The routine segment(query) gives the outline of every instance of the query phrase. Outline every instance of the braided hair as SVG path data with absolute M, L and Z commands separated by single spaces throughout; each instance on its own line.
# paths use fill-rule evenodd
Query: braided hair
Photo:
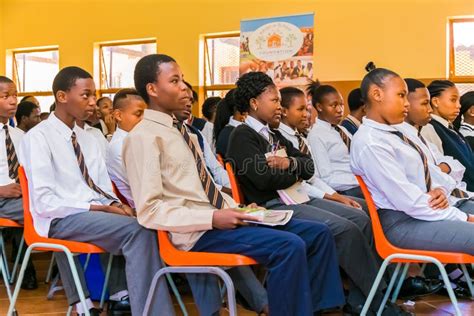
M 316 108 L 316 104 L 321 103 L 324 96 L 328 94 L 334 93 L 338 93 L 337 89 L 330 85 L 323 85 L 318 81 L 320 80 L 312 81 L 314 80 L 309 80 L 309 82 L 306 87 L 306 90 L 307 94 L 311 96 L 312 101 L 312 105 Z
M 464 114 L 473 106 L 474 106 L 474 91 L 469 91 L 462 95 L 460 99 L 461 107 L 460 112 L 458 116 L 453 122 L 454 128 L 459 129 L 462 120 L 461 119 Z
M 215 141 L 217 141 L 219 135 L 223 128 L 228 124 L 229 120 L 234 114 L 236 105 L 235 104 L 234 96 L 236 89 L 230 89 L 225 96 L 217 105 L 216 115 L 214 123 L 213 136 Z
M 272 80 L 269 76 L 262 72 L 250 72 L 241 76 L 236 83 L 237 87 L 234 97 L 236 102 L 236 109 L 241 113 L 245 112 L 249 112 L 250 108 L 250 100 L 256 98 L 260 95 L 270 87 L 275 86 Z

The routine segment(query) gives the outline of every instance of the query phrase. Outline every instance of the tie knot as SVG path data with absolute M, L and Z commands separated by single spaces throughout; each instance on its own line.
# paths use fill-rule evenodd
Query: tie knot
M 73 130 L 71 137 L 72 140 L 75 141 L 77 137 L 74 131 Z
M 8 125 L 6 124 L 4 124 L 3 129 L 6 131 L 8 131 Z

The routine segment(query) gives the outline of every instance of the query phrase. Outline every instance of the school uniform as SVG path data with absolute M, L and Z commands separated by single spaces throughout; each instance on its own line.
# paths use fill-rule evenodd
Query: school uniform
M 461 210 L 451 205 L 443 210 L 432 209 L 429 205 L 430 196 L 426 193 L 433 188 L 441 188 L 448 196 L 450 192 L 445 183 L 439 183 L 437 177 L 431 177 L 429 166 L 425 161 L 426 157 L 421 150 L 410 144 L 403 134 L 394 127 L 365 118 L 357 133 L 353 139 L 351 149 L 351 167 L 354 173 L 362 176 L 368 187 L 377 206 L 384 231 L 388 239 L 397 247 L 428 250 L 458 252 L 474 254 L 474 224 L 467 222 L 467 212 L 474 214 L 473 210 L 465 209 Z
M 461 123 L 459 131 L 465 138 L 469 144 L 472 150 L 474 151 L 474 125 L 473 125 L 465 122 Z
M 349 114 L 349 115 L 344 118 L 340 125 L 346 129 L 351 135 L 354 135 L 357 131 L 361 123 L 358 119 L 353 116 Z
M 98 128 L 93 127 L 86 123 L 84 123 L 84 128 L 83 128 L 86 132 L 91 134 L 96 140 L 100 148 L 101 153 L 104 158 L 106 157 L 108 142 L 104 135 Z
M 123 142 L 128 133 L 118 127 L 108 146 L 106 163 L 108 172 L 111 179 L 115 184 L 121 195 L 126 198 L 128 203 L 135 209 L 135 206 L 126 172 L 123 165 L 122 152 Z M 263 307 L 268 304 L 266 292 L 249 267 L 240 267 L 228 270 L 228 272 L 234 281 L 235 287 L 247 301 L 252 309 L 257 312 L 262 311 Z M 211 315 L 219 311 L 221 304 L 219 297 L 219 290 L 216 283 L 211 279 L 205 276 L 201 275 L 188 274 L 187 276 L 195 298 L 200 314 L 205 315 Z M 198 130 L 191 126 L 187 127 L 199 136 L 199 145 L 203 148 L 206 164 L 216 182 L 223 186 L 230 187 L 229 180 L 226 171 L 220 166 L 208 145 Z
M 130 303 L 133 314 L 141 315 L 153 276 L 161 267 L 157 243 L 156 232 L 140 227 L 135 218 L 102 212 L 89 211 L 91 205 L 108 205 L 118 200 L 112 191 L 111 182 L 107 172 L 104 159 L 94 138 L 82 129 L 75 127 L 71 129 L 52 113 L 47 120 L 40 123 L 25 136 L 22 142 L 20 160 L 24 166 L 29 182 L 31 212 L 35 229 L 40 236 L 92 243 L 115 255 L 124 255 L 126 262 L 126 273 Z M 174 315 L 174 309 L 164 280 L 158 284 L 159 302 L 152 307 L 153 314 Z M 63 280 L 68 271 L 65 254 L 58 253 L 57 258 L 58 266 Z M 65 289 L 69 299 L 72 291 L 66 287 Z M 82 270 L 78 275 L 83 276 Z
M 432 119 L 429 124 L 423 127 L 421 133 L 426 140 L 435 144 L 441 152 L 456 159 L 463 164 L 466 169 L 463 179 L 466 182 L 468 191 L 474 191 L 474 154 L 465 138 L 456 130 L 452 126 L 447 120 L 437 115 L 432 115 Z
M 314 175 L 314 165 L 311 156 L 303 153 L 296 149 L 285 138 L 281 139 L 265 125 L 249 115 L 245 123 L 237 127 L 232 134 L 230 139 L 227 158 L 233 163 L 237 178 L 244 195 L 246 202 L 254 202 L 270 209 L 292 209 L 296 218 L 327 224 L 336 240 L 336 247 L 340 265 L 356 286 L 353 292 L 361 290 L 363 296 L 367 296 L 378 271 L 379 266 L 371 245 L 372 235 L 370 220 L 367 214 L 363 210 L 347 207 L 338 203 L 321 199 L 312 199 L 304 204 L 286 205 L 280 197 L 278 191 L 288 188 L 301 179 L 308 180 Z M 285 148 L 288 156 L 293 162 L 291 167 L 285 170 L 276 170 L 269 168 L 266 162 L 265 154 L 271 151 L 276 143 Z
M 172 242 L 179 249 L 184 250 L 243 254 L 253 258 L 268 268 L 267 288 L 270 313 L 274 315 L 312 315 L 315 311 L 342 304 L 343 300 L 337 268 L 333 240 L 326 226 L 305 221 L 292 220 L 286 225 L 275 228 L 248 226 L 229 230 L 213 229 L 213 214 L 223 208 L 237 207 L 236 203 L 227 195 L 218 190 L 203 163 L 202 155 L 196 136 L 187 132 L 184 126 L 180 125 L 173 126 L 172 117 L 157 111 L 145 110 L 144 119 L 133 129 L 125 140 L 123 153 L 125 167 L 129 179 L 137 210 L 138 221 L 147 228 L 168 230 Z
M 230 136 L 230 135 L 235 127 L 236 127 L 243 123 L 232 118 L 230 116 L 228 124 L 221 130 L 217 138 L 216 143 L 216 153 L 221 155 L 224 159 L 226 156 L 227 149 L 228 147 L 228 143 Z
M 357 181 L 350 168 L 350 148 L 352 135 L 346 131 L 344 127 L 337 126 L 333 126 L 329 123 L 318 118 L 310 131 L 308 137 L 308 141 L 312 150 L 312 155 L 315 165 L 315 174 L 335 190 L 341 194 L 364 198 Z

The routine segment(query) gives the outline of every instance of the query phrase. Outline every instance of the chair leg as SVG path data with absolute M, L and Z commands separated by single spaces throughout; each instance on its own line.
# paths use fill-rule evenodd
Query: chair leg
M 24 245 L 24 235 L 22 235 L 22 236 L 15 260 L 12 270 L 10 278 L 10 283 L 13 284 L 18 267 L 20 261 L 21 255 Z
M 471 298 L 474 298 L 474 287 L 472 283 L 472 280 L 469 274 L 465 264 L 461 264 L 461 267 L 463 272 L 466 279 L 466 282 L 469 288 L 471 294 Z
M 87 308 L 86 300 L 74 261 L 73 256 L 69 249 L 64 246 L 60 245 L 56 245 L 45 243 L 35 243 L 30 245 L 27 249 L 23 260 L 14 291 L 7 315 L 10 316 L 13 314 L 17 298 L 18 298 L 22 280 L 23 280 L 28 261 L 31 255 L 32 250 L 36 248 L 51 248 L 56 249 L 62 251 L 66 254 L 68 261 L 73 277 L 74 281 L 80 300 L 83 305 L 85 312 L 85 316 L 90 316 L 89 310 Z
M 106 271 L 103 288 L 101 293 L 100 304 L 100 308 L 102 309 L 104 305 L 106 291 L 107 291 L 110 274 L 113 258 L 113 254 L 109 254 L 109 258 L 107 266 Z
M 85 263 L 84 264 L 83 270 L 85 273 L 88 267 L 91 255 L 92 254 L 87 254 Z
M 425 271 L 427 264 L 428 263 L 423 263 L 420 270 L 420 275 L 423 277 L 425 277 L 424 271 Z
M 381 316 L 386 303 L 387 302 L 394 285 L 396 280 L 397 280 L 398 274 L 400 270 L 402 263 L 397 263 L 397 265 L 393 275 L 386 290 L 385 294 L 377 312 L 377 316 Z
M 177 288 L 175 283 L 170 274 L 165 274 L 167 280 L 178 303 L 183 314 L 183 316 L 188 316 L 188 313 L 184 303 L 180 294 Z M 160 258 L 160 260 L 162 264 L 163 268 L 167 266 L 165 262 Z
M 72 305 L 69 305 L 68 310 L 66 315 L 69 316 L 71 316 L 72 315 L 73 307 Z
M 7 295 L 9 302 L 11 302 L 12 296 L 10 285 L 9 281 L 5 272 L 5 265 L 3 259 L 3 255 L 0 254 L 2 257 L 0 261 L 0 272 L 2 275 L 4 284 L 6 289 Z
M 52 255 L 48 269 L 48 270 L 45 282 L 47 285 L 50 282 L 52 274 L 52 272 L 55 260 L 54 258 L 54 254 L 52 252 Z
M 410 264 L 411 263 L 406 263 L 402 271 L 402 273 L 400 277 L 394 292 L 392 296 L 391 302 L 394 303 L 396 302 L 398 296 L 403 283 L 406 277 Z
M 3 231 L 4 230 L 0 229 L 0 247 L 2 254 L 2 259 L 4 263 L 4 272 L 6 275 L 8 280 L 10 280 L 10 275 L 9 271 L 8 262 L 6 254 L 6 249 L 3 236 Z

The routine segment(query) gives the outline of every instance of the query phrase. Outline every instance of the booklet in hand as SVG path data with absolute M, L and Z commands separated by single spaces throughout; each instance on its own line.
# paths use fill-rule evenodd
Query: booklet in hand
M 271 226 L 275 226 L 284 225 L 288 223 L 291 218 L 293 214 L 293 210 L 269 210 L 262 208 L 239 208 L 238 210 L 246 213 L 249 215 L 256 217 L 260 219 L 260 221 L 252 221 L 244 220 L 244 222 L 257 224 L 262 225 Z

